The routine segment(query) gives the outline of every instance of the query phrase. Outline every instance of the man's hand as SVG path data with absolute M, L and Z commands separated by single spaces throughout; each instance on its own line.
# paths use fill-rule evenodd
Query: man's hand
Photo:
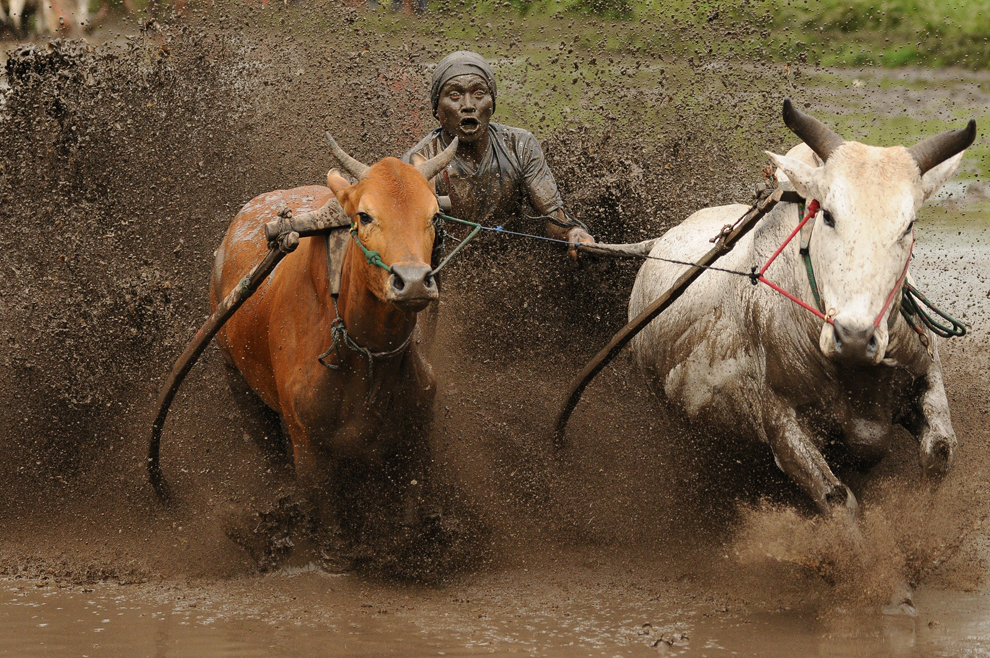
M 568 253 L 573 259 L 577 259 L 579 255 L 577 247 L 578 244 L 594 244 L 595 240 L 593 236 L 588 233 L 585 229 L 578 227 L 574 227 L 567 232 L 567 241 L 573 245 L 569 248 Z

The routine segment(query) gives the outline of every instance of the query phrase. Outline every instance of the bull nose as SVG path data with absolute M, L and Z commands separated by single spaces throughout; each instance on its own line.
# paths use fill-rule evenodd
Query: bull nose
M 879 348 L 879 342 L 873 326 L 869 325 L 864 328 L 855 326 L 837 319 L 832 323 L 835 335 L 835 348 L 836 358 L 841 361 L 853 365 L 866 365 L 873 364 Z
M 423 309 L 431 301 L 438 298 L 437 286 L 430 267 L 425 265 L 393 264 L 391 268 L 392 274 L 389 280 L 391 291 L 390 297 L 392 302 L 404 309 L 418 311 Z

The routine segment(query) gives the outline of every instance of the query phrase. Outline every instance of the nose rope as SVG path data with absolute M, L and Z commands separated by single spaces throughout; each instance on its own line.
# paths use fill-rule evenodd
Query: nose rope
M 391 267 L 383 262 L 380 255 L 377 251 L 369 249 L 363 245 L 358 235 L 358 225 L 352 221 L 349 232 L 364 255 L 368 264 L 378 266 L 392 275 L 393 271 Z
M 772 289 L 815 315 L 828 324 L 834 324 L 831 314 L 827 315 L 821 310 L 812 306 L 768 279 L 764 276 L 767 270 L 785 248 L 801 231 L 811 218 L 816 215 L 820 207 L 818 200 L 811 200 L 807 207 L 806 214 L 802 220 L 777 249 L 773 253 L 758 271 L 754 266 L 750 281 L 755 285 L 760 281 Z M 816 286 L 812 285 L 813 292 L 817 303 L 821 307 L 821 302 Z M 813 274 L 809 278 L 814 281 Z
M 913 253 L 914 242 L 915 244 L 913 229 L 911 247 L 902 272 L 895 285 L 889 294 L 880 312 L 873 323 L 873 327 L 874 331 L 878 328 L 881 321 L 894 299 L 898 291 L 902 290 L 904 282 L 906 278 L 908 270 Z
M 803 245 L 802 254 L 805 259 L 809 282 L 818 308 L 812 306 L 767 279 L 764 275 L 766 271 L 783 250 L 802 230 L 811 219 L 816 216 L 820 209 L 820 203 L 813 198 L 807 205 L 806 212 L 802 220 L 770 257 L 758 272 L 754 270 L 752 278 L 754 284 L 759 281 L 767 285 L 790 300 L 817 316 L 825 322 L 834 326 L 834 312 L 825 313 L 807 247 Z M 903 288 L 912 257 L 915 240 L 912 231 L 912 240 L 910 250 L 902 271 L 879 313 L 873 323 L 874 332 L 878 327 L 897 295 Z M 889 325 L 893 322 L 889 319 Z

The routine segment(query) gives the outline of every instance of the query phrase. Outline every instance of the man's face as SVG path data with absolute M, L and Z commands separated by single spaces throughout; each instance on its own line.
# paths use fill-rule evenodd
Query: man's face
M 476 141 L 486 134 L 493 111 L 493 99 L 488 85 L 481 76 L 473 74 L 465 74 L 449 79 L 442 88 L 437 109 L 437 116 L 445 133 L 459 138 L 462 143 L 470 143 Z

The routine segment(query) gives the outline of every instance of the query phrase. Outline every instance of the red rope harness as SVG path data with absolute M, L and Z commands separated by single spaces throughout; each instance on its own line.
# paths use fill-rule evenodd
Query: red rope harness
M 784 249 L 802 229 L 818 212 L 820 208 L 819 202 L 813 199 L 808 203 L 806 213 L 803 219 L 769 258 L 766 262 L 754 275 L 758 280 L 829 324 L 834 324 L 833 319 L 828 315 L 772 282 L 764 276 L 767 270 Z M 912 233 L 912 242 L 910 251 L 902 272 L 895 285 L 889 294 L 883 307 L 874 322 L 873 327 L 875 331 L 904 283 L 913 251 L 914 241 Z
M 778 286 L 763 275 L 783 250 L 800 231 L 810 219 L 816 215 L 820 207 L 817 200 L 811 200 L 807 207 L 807 211 L 804 218 L 770 257 L 757 273 L 757 279 L 795 303 L 809 311 L 827 323 L 833 324 L 833 320 L 819 310 Z
M 914 240 L 913 229 L 912 232 L 912 240 L 911 247 L 902 272 L 894 287 L 890 292 L 879 314 L 875 320 L 873 326 L 874 330 L 877 329 L 884 315 L 893 301 L 898 291 L 902 289 L 906 277 L 913 252 Z

